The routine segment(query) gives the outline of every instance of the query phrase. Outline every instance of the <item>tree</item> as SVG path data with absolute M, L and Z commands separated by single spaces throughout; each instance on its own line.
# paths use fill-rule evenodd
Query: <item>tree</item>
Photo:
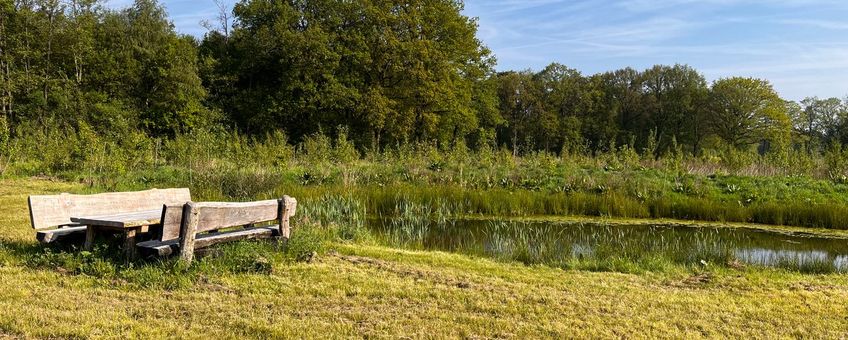
M 659 143 L 658 151 L 664 151 L 670 146 L 672 140 L 686 144 L 691 145 L 693 153 L 697 153 L 704 135 L 701 125 L 702 115 L 700 108 L 707 93 L 707 85 L 704 77 L 692 68 L 686 65 L 677 65 L 671 66 L 657 65 L 643 72 L 642 77 L 645 93 L 645 108 L 656 132 Z
M 826 145 L 835 142 L 841 142 L 848 137 L 842 130 L 846 123 L 846 115 L 848 115 L 848 108 L 837 98 L 820 99 L 817 97 L 809 97 L 802 100 L 803 110 L 801 117 L 803 121 L 803 132 L 807 136 L 808 144 L 808 152 L 813 147 L 821 148 Z
M 417 140 L 436 140 L 446 144 L 475 132 L 481 124 L 497 124 L 493 103 L 484 98 L 494 94 L 485 82 L 492 77 L 493 59 L 475 36 L 477 27 L 475 21 L 462 15 L 463 3 L 457 0 L 355 1 L 290 1 L 248 0 L 235 4 L 234 13 L 235 25 L 228 39 L 222 39 L 220 34 L 207 34 L 201 46 L 202 57 L 213 65 L 203 77 L 213 96 L 211 100 L 245 131 L 261 133 L 273 129 L 284 129 L 296 140 L 316 132 L 322 127 L 347 126 L 354 137 L 373 140 L 380 144 Z
M 740 149 L 765 141 L 781 143 L 788 141 L 790 126 L 790 121 L 785 109 L 784 102 L 773 89 L 768 81 L 751 78 L 734 77 L 721 79 L 714 82 L 709 95 L 709 122 L 712 132 L 730 146 Z
M 169 135 L 205 124 L 212 117 L 201 103 L 206 94 L 198 75 L 197 58 L 193 37 L 177 35 L 172 24 L 168 19 L 164 9 L 154 0 L 136 0 L 133 6 L 116 15 L 116 26 L 107 26 L 102 33 L 116 38 L 102 36 L 100 40 L 108 43 L 103 47 L 108 54 L 116 56 L 111 62 L 124 63 L 126 72 L 109 75 L 114 84 L 120 84 L 125 90 L 112 89 L 118 92 L 125 91 L 131 97 L 141 114 L 141 123 L 154 135 Z
M 613 151 L 608 148 L 616 146 L 616 137 L 620 134 L 618 121 L 623 99 L 615 89 L 618 85 L 615 74 L 609 73 L 597 74 L 588 78 L 586 88 L 589 105 L 581 123 L 582 134 L 592 152 L 596 153 L 600 151 Z
M 506 72 L 499 75 L 498 95 L 500 102 L 500 110 L 506 123 L 503 129 L 509 137 L 510 145 L 512 147 L 514 156 L 518 155 L 520 137 L 531 137 L 529 131 L 541 120 L 547 116 L 541 94 L 541 89 L 535 81 L 531 71 L 522 72 Z
M 802 147 L 809 153 L 811 153 L 811 143 L 806 112 L 802 106 L 797 102 L 793 101 L 785 101 L 785 109 L 791 123 L 792 129 L 792 135 L 793 145 L 797 147 Z
M 579 71 L 567 67 L 561 64 L 553 63 L 535 75 L 546 108 L 544 124 L 540 127 L 541 133 L 539 138 L 544 139 L 545 149 L 549 150 L 560 151 L 565 144 L 572 145 L 583 143 L 579 134 L 581 117 L 589 110 L 590 105 L 586 90 L 586 80 Z
M 619 143 L 627 143 L 633 140 L 638 143 L 646 141 L 648 137 L 647 132 L 649 124 L 648 120 L 649 116 L 645 109 L 645 102 L 642 75 L 634 69 L 628 68 L 613 71 L 606 74 L 606 91 L 612 91 L 610 98 L 616 103 L 614 106 L 616 108 L 617 124 L 620 130 L 620 135 L 618 139 Z

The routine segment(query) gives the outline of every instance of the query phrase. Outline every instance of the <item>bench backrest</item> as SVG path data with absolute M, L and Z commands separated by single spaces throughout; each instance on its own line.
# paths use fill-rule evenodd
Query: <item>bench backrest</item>
M 269 200 L 239 203 L 219 202 L 203 202 L 193 203 L 198 215 L 198 219 L 195 232 L 199 233 L 234 227 L 242 226 L 270 221 L 277 221 L 284 217 L 294 216 L 296 207 L 296 200 L 288 197 L 280 200 Z M 162 223 L 163 228 L 161 242 L 180 238 L 183 221 L 188 218 L 184 216 L 187 210 L 187 204 L 164 205 Z
M 173 189 L 155 189 L 133 192 L 121 192 L 84 195 L 63 193 L 56 195 L 32 195 L 28 199 L 32 227 L 37 230 L 66 225 L 74 225 L 69 218 L 74 217 L 98 215 L 117 213 L 127 213 L 158 209 L 165 205 L 182 204 L 191 200 L 189 188 L 175 188 Z

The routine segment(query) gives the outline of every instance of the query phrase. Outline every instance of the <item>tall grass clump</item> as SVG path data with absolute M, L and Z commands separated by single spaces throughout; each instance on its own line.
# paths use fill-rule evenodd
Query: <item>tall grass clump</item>
M 371 237 L 366 226 L 367 220 L 367 209 L 361 201 L 349 195 L 325 195 L 315 198 L 304 198 L 299 204 L 295 222 L 304 225 L 314 225 L 335 236 L 334 238 L 345 241 L 369 241 Z

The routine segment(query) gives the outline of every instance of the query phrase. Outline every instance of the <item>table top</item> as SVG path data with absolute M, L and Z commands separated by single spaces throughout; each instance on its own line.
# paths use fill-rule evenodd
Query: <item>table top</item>
M 71 217 L 71 221 L 79 224 L 119 228 L 130 228 L 142 226 L 147 226 L 161 223 L 162 213 L 162 209 L 158 209 L 127 213 L 120 213 L 104 215 L 92 216 Z

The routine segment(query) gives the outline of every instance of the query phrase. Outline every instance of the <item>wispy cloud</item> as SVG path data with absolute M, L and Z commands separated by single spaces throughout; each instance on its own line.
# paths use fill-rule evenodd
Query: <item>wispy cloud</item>
M 848 30 L 848 22 L 844 21 L 821 20 L 809 19 L 784 19 L 777 22 L 779 23 L 789 25 L 809 26 L 823 29 L 834 30 Z
M 588 1 L 555 1 L 467 0 L 466 14 L 479 17 L 481 37 L 498 57 L 500 69 L 540 69 L 548 63 L 555 61 L 592 73 L 628 66 L 646 68 L 658 63 L 686 63 L 698 68 L 710 79 L 738 75 L 762 77 L 772 80 L 779 91 L 787 98 L 796 99 L 809 95 L 838 96 L 848 94 L 848 25 L 848 0 L 792 0 L 769 2 L 750 0 L 646 0 Z

